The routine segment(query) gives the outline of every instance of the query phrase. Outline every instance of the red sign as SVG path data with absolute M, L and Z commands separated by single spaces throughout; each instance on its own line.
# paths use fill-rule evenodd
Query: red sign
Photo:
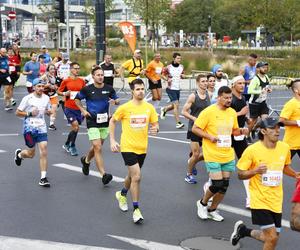
M 125 39 L 128 43 L 130 48 L 132 51 L 133 53 L 136 48 L 136 29 L 134 25 L 130 22 L 126 22 L 124 21 L 119 23 L 119 27 L 120 27 Z
M 16 12 L 14 11 L 9 11 L 8 14 L 9 19 L 12 20 L 16 18 Z

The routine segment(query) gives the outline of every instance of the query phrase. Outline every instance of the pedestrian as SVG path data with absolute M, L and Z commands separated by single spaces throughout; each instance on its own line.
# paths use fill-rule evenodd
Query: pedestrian
M 4 109 L 5 111 L 9 111 L 12 110 L 11 99 L 12 87 L 13 83 L 10 76 L 9 67 L 9 60 L 7 56 L 7 51 L 5 48 L 1 48 L 0 51 L 0 88 L 2 84 L 4 87 L 4 103 L 5 107 Z
M 87 124 L 88 134 L 89 141 L 91 142 L 91 147 L 85 156 L 81 157 L 82 169 L 83 175 L 89 175 L 89 168 L 91 160 L 95 157 L 95 162 L 98 169 L 102 177 L 102 181 L 104 185 L 108 184 L 112 179 L 112 175 L 106 172 L 104 166 L 102 151 L 103 144 L 109 133 L 109 104 L 119 104 L 119 101 L 115 91 L 111 85 L 104 83 L 104 72 L 102 68 L 97 65 L 91 72 L 94 82 L 94 83 L 82 88 L 75 98 L 75 102 L 78 107 L 83 115 L 85 116 Z M 82 104 L 81 100 L 85 99 L 86 103 L 86 109 Z
M 133 223 L 139 223 L 144 219 L 140 210 L 139 206 L 141 171 L 146 156 L 148 141 L 148 129 L 150 124 L 149 134 L 155 135 L 159 132 L 158 120 L 158 116 L 153 106 L 144 100 L 145 92 L 145 87 L 144 82 L 140 79 L 136 79 L 131 83 L 132 99 L 118 108 L 111 118 L 109 127 L 110 135 L 110 147 L 113 152 L 121 152 L 123 158 L 128 171 L 122 190 L 116 192 L 116 199 L 118 200 L 119 208 L 123 211 L 128 211 L 128 207 L 126 195 L 130 189 L 134 210 L 133 213 Z M 116 140 L 115 133 L 116 123 L 121 121 L 122 125 L 121 141 L 120 145 Z
M 15 152 L 15 165 L 20 166 L 23 159 L 28 158 L 33 158 L 35 155 L 35 147 L 37 143 L 40 154 L 40 165 L 41 177 L 39 183 L 40 186 L 46 187 L 50 187 L 50 184 L 46 176 L 47 175 L 48 163 L 47 143 L 48 141 L 47 132 L 47 128 L 44 115 L 51 115 L 51 109 L 49 97 L 43 93 L 44 89 L 45 82 L 38 78 L 33 81 L 33 90 L 35 91 L 27 95 L 23 98 L 19 106 L 16 111 L 16 116 L 24 118 L 23 125 L 23 132 L 25 143 L 28 149 L 17 149 Z
M 245 150 L 237 164 L 238 170 L 238 175 L 240 180 L 250 179 L 250 183 L 249 187 L 250 193 L 250 203 L 252 223 L 259 226 L 261 230 L 257 230 L 249 228 L 241 221 L 235 222 L 234 230 L 230 238 L 232 245 L 236 245 L 242 237 L 250 237 L 263 242 L 263 249 L 275 249 L 278 241 L 281 229 L 283 194 L 283 174 L 299 179 L 300 177 L 300 172 L 295 172 L 290 166 L 291 160 L 291 156 L 289 147 L 286 143 L 279 141 L 280 129 L 281 124 L 277 118 L 268 117 L 259 123 L 260 130 L 258 134 L 259 141 L 251 145 Z

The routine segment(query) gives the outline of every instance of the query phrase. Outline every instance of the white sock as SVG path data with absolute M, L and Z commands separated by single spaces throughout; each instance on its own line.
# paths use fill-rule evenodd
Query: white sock
M 41 179 L 46 178 L 46 171 L 41 171 Z
M 18 157 L 22 159 L 21 155 L 21 151 L 19 154 L 18 152 Z

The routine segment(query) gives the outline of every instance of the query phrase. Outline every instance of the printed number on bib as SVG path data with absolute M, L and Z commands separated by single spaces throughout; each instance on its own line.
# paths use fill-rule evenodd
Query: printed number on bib
M 113 70 L 104 70 L 104 77 L 112 77 L 113 75 Z
M 155 73 L 157 74 L 161 74 L 162 70 L 162 68 L 161 67 L 157 67 L 156 69 L 155 67 Z
M 231 147 L 231 135 L 218 135 L 217 147 L 220 147 L 227 148 Z
M 16 70 L 15 66 L 9 66 L 9 71 L 12 72 L 16 71 Z
M 234 136 L 234 140 L 237 141 L 243 141 L 245 137 L 245 135 L 240 135 L 238 136 Z
M 32 125 L 32 126 L 37 128 L 38 127 L 42 127 L 46 124 L 45 123 L 44 119 L 40 118 L 30 118 L 30 125 Z
M 101 114 L 97 114 L 97 118 L 95 119 L 97 119 L 97 123 L 106 123 L 108 120 L 108 114 L 107 113 L 103 113 Z
M 262 184 L 265 186 L 279 186 L 281 183 L 282 178 L 283 174 L 282 171 L 269 171 L 269 170 L 264 174 L 262 174 Z
M 133 128 L 142 128 L 146 127 L 147 121 L 147 116 L 145 115 L 131 115 L 130 118 L 130 127 Z
M 70 99 L 73 100 L 74 100 L 78 92 L 79 91 L 71 91 L 70 95 Z

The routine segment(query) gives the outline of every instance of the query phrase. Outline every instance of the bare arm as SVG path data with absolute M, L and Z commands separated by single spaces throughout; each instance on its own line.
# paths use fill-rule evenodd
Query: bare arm
M 291 177 L 298 178 L 296 179 L 300 178 L 300 172 L 297 172 L 293 169 L 292 169 L 290 165 L 285 165 L 283 171 L 284 174 Z
M 116 142 L 115 137 L 115 130 L 117 121 L 116 121 L 114 117 L 113 116 L 110 120 L 109 125 L 110 144 L 111 151 L 114 152 L 119 152 L 120 148 L 120 145 Z
M 218 140 L 218 138 L 209 134 L 200 128 L 198 127 L 194 124 L 192 128 L 192 132 L 198 136 L 204 138 L 208 139 L 209 140 L 214 143 L 216 143 Z
M 291 214 L 290 225 L 292 230 L 295 231 L 296 231 L 300 232 L 300 203 L 293 202 L 292 205 Z
M 189 113 L 189 111 L 192 105 L 195 101 L 195 95 L 193 94 L 191 94 L 188 98 L 182 109 L 182 110 L 181 114 L 186 118 L 190 120 L 195 121 L 197 118 L 193 116 Z
M 121 81 L 125 82 L 124 81 L 124 73 L 125 69 L 121 66 L 120 70 L 119 71 L 119 75 L 121 79 Z
M 289 120 L 284 118 L 280 118 L 279 122 L 280 121 L 281 122 L 286 126 L 298 126 L 300 125 L 300 119 L 299 121 L 295 120 Z M 298 124 L 299 122 L 299 125 Z
M 159 131 L 159 126 L 158 122 L 155 122 L 150 124 L 150 128 L 149 131 L 150 135 L 155 136 L 156 136 Z
M 248 128 L 236 128 L 238 129 L 233 129 L 232 134 L 232 135 L 236 136 L 243 135 L 247 135 L 249 133 Z
M 80 100 L 79 99 L 75 99 L 75 103 L 80 110 L 82 114 L 86 117 L 91 117 L 90 113 L 84 108 Z
M 244 180 L 249 179 L 256 175 L 257 174 L 262 174 L 266 172 L 267 171 L 267 167 L 266 165 L 262 163 L 263 164 L 258 165 L 255 169 L 247 170 L 242 170 L 238 169 L 238 177 L 240 180 Z

